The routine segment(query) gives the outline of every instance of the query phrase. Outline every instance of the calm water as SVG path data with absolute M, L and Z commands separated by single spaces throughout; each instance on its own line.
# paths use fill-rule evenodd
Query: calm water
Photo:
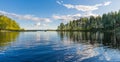
M 99 32 L 3 32 L 1 33 L 0 34 L 0 62 L 118 62 L 116 61 L 120 62 L 120 34 L 115 32 L 107 32 L 103 33 Z

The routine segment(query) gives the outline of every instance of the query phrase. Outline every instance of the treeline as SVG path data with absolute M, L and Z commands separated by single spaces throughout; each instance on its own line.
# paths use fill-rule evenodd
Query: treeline
M 11 20 L 13 19 L 6 17 L 8 16 L 0 15 L 0 30 L 20 30 L 20 28 L 19 24 L 14 21 L 16 20 Z
M 104 14 L 101 16 L 94 17 L 94 16 L 87 17 L 83 17 L 77 20 L 75 20 L 71 21 L 66 24 L 62 23 L 59 25 L 57 30 L 112 30 L 118 27 L 120 27 L 120 10 L 117 12 L 118 11 L 114 12 L 110 12 L 106 14 Z

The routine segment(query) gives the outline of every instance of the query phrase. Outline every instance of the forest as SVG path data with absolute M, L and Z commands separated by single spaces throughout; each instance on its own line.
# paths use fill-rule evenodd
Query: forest
M 73 30 L 112 30 L 116 29 L 120 27 L 120 9 L 119 11 L 111 12 L 103 14 L 104 15 L 93 17 L 95 16 L 85 17 L 81 17 L 81 18 L 77 20 L 73 20 L 69 22 L 66 24 L 62 23 L 58 26 L 57 30 L 62 30 L 60 31 L 68 30 L 72 31 Z
M 0 30 L 20 30 L 20 27 L 18 23 L 14 20 L 11 20 L 13 19 L 6 17 L 8 16 L 0 15 Z

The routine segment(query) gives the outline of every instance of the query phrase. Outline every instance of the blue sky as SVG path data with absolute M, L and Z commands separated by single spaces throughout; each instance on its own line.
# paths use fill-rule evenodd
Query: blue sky
M 118 11 L 120 8 L 120 3 L 119 5 L 120 0 L 0 0 L 0 14 L 5 15 L 15 20 L 19 23 L 22 28 L 29 29 L 56 29 L 57 27 L 61 22 L 66 23 L 70 21 L 70 20 L 77 19 L 81 17 L 87 17 L 91 15 L 95 16 L 99 15 L 103 15 L 101 14 L 113 11 Z

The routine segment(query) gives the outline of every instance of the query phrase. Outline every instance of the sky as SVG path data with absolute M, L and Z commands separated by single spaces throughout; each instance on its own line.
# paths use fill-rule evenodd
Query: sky
M 104 14 L 102 13 L 107 13 L 113 11 L 118 11 L 120 9 L 119 5 L 120 7 L 120 0 L 0 0 L 0 15 L 4 15 L 9 17 L 10 18 L 11 18 L 17 22 L 22 27 L 20 28 L 29 29 L 56 29 L 57 27 L 61 22 L 66 23 L 73 20 L 80 19 L 78 18 L 83 17 L 96 16 Z

